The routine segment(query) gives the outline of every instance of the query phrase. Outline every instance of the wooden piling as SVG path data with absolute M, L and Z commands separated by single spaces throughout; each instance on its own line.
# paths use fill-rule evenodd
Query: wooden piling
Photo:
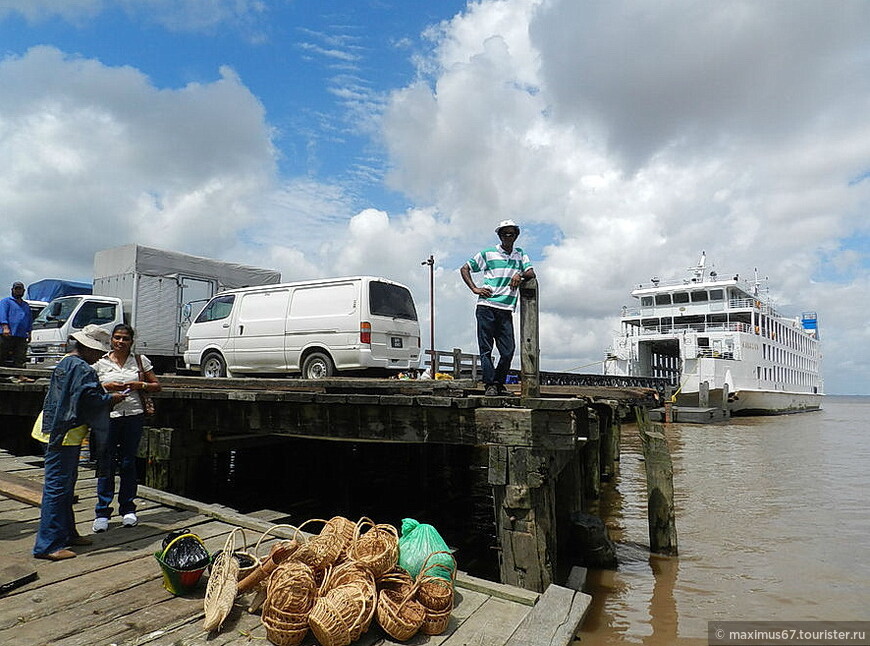
M 521 341 L 520 345 L 521 359 L 521 396 L 525 398 L 535 398 L 540 397 L 539 332 L 539 317 L 538 284 L 535 278 L 522 282 L 520 288 L 520 331 Z
M 675 520 L 673 478 L 673 468 L 669 450 L 662 425 L 650 425 L 647 410 L 636 406 L 635 415 L 642 442 L 647 483 L 647 496 L 650 549 L 654 552 L 674 556 L 678 555 L 678 546 Z
M 583 448 L 582 453 L 584 480 L 583 495 L 588 500 L 596 500 L 600 497 L 601 487 L 601 458 L 600 422 L 598 413 L 590 408 L 588 412 L 588 432 L 587 441 Z

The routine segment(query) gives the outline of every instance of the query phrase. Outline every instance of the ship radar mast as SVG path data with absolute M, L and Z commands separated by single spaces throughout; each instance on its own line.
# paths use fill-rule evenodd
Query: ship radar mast
M 705 270 L 706 260 L 706 253 L 702 249 L 698 264 L 694 267 L 688 268 L 688 271 L 692 273 L 693 277 L 690 282 L 703 282 L 703 278 Z

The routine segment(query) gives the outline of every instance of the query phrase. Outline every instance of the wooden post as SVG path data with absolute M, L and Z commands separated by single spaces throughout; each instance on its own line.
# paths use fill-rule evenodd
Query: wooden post
M 704 381 L 699 384 L 699 402 L 698 406 L 701 408 L 705 408 L 709 406 L 709 383 L 706 381 Z
M 462 360 L 461 358 L 462 352 L 460 348 L 453 348 L 453 375 L 454 379 L 460 379 L 462 376 L 461 372 L 462 370 Z
M 526 448 L 496 445 L 489 448 L 489 482 L 492 487 L 500 552 L 500 582 L 539 592 L 543 592 L 553 581 L 556 544 L 555 509 L 555 483 L 547 477 L 549 461 L 545 453 Z
M 525 398 L 535 398 L 540 397 L 540 372 L 539 358 L 540 354 L 539 341 L 539 317 L 538 284 L 535 278 L 524 281 L 520 286 L 520 331 L 521 341 L 520 345 L 521 359 L 521 396 Z
M 620 431 L 617 407 L 615 402 L 599 404 L 597 408 L 601 422 L 601 474 L 603 480 L 609 480 L 616 474 L 616 464 L 619 460 L 620 442 Z
M 589 407 L 588 412 L 588 422 L 587 441 L 583 447 L 582 454 L 584 477 L 583 495 L 588 500 L 595 500 L 600 497 L 601 485 L 601 463 L 600 452 L 601 448 L 600 433 L 600 419 L 596 411 Z
M 663 427 L 657 424 L 651 426 L 646 409 L 635 407 L 635 415 L 642 442 L 647 483 L 647 495 L 650 548 L 653 552 L 674 556 L 678 554 L 677 534 L 675 524 L 673 480 L 673 467 Z

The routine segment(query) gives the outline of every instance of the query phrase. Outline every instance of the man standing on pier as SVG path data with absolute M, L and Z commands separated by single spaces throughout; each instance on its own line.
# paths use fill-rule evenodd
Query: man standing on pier
M 24 300 L 25 286 L 20 282 L 15 282 L 12 286 L 10 296 L 0 300 L 0 351 L 0 365 L 10 365 L 14 367 L 24 367 L 26 360 L 26 352 L 32 327 L 32 314 L 28 303 Z
M 495 229 L 501 244 L 481 250 L 461 267 L 460 272 L 465 283 L 478 298 L 476 309 L 477 332 L 483 379 L 486 388 L 485 395 L 492 396 L 508 394 L 505 383 L 515 349 L 513 315 L 518 299 L 518 289 L 521 282 L 535 277 L 534 269 L 529 258 L 521 248 L 513 246 L 520 233 L 520 227 L 512 220 L 503 220 Z M 471 272 L 483 272 L 483 286 L 478 288 L 471 276 Z M 500 354 L 497 366 L 493 365 L 492 354 L 494 344 Z

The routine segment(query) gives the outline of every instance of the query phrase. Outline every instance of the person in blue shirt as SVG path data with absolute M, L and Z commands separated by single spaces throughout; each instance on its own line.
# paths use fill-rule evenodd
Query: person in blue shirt
M 72 503 L 78 471 L 80 443 L 69 443 L 68 436 L 85 424 L 93 434 L 101 437 L 100 445 L 105 446 L 108 435 L 110 406 L 124 399 L 125 395 L 119 392 L 107 394 L 101 385 L 96 372 L 91 366 L 110 350 L 110 334 L 104 329 L 91 323 L 72 335 L 75 347 L 54 367 L 42 411 L 42 435 L 47 436 L 44 465 L 44 482 L 39 527 L 33 551 L 34 558 L 56 561 L 73 558 L 77 555 L 69 547 L 90 544 L 91 539 L 79 535 L 76 529 Z M 98 475 L 101 468 L 100 463 L 106 461 L 98 459 Z
M 19 367 L 24 367 L 26 360 L 26 353 L 32 327 L 32 316 L 29 304 L 24 299 L 25 287 L 23 283 L 17 281 L 12 285 L 11 296 L 0 300 L 0 351 L 0 365 Z

